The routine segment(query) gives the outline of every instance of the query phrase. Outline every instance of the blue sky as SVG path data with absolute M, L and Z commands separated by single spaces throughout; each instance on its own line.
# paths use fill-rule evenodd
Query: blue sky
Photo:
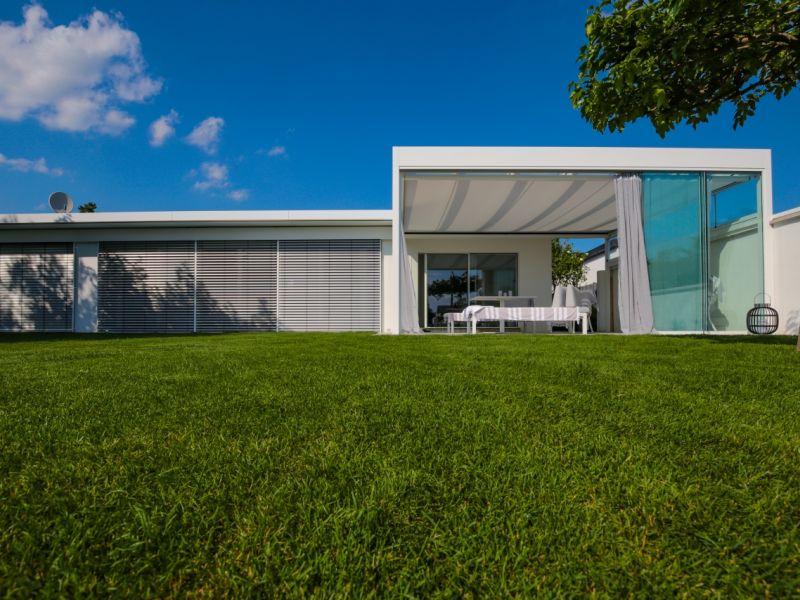
M 780 102 L 767 98 L 744 128 L 734 131 L 729 109 L 696 130 L 684 126 L 661 140 L 646 122 L 635 123 L 621 134 L 598 134 L 589 127 L 569 103 L 567 85 L 575 75 L 587 3 L 503 2 L 384 3 L 380 2 L 312 3 L 74 1 L 44 1 L 29 16 L 23 32 L 23 3 L 3 2 L 0 8 L 0 160 L 0 212 L 44 212 L 49 192 L 67 190 L 77 202 L 95 201 L 100 210 L 387 208 L 390 204 L 391 145 L 548 145 L 760 147 L 773 149 L 775 210 L 800 205 L 800 180 L 794 175 L 800 160 L 800 93 L 796 91 Z M 154 140 L 149 127 L 163 116 L 161 134 L 174 130 L 174 135 Z M 40 52 L 25 50 L 40 42 Z

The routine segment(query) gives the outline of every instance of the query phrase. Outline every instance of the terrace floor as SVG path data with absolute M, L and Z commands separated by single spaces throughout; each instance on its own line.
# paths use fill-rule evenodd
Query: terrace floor
M 377 336 L 361 334 L 233 334 L 184 336 L 0 336 L 0 596 L 65 595 L 185 596 L 300 595 L 528 596 L 541 591 L 554 595 L 797 595 L 800 590 L 800 364 L 794 338 L 621 336 Z

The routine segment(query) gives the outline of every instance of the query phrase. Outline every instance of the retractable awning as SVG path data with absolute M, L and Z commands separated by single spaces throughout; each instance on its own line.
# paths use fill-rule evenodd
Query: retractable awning
M 603 236 L 616 228 L 616 213 L 613 181 L 615 173 L 553 173 L 441 172 L 403 173 L 403 224 L 406 233 L 433 233 L 492 234 L 525 233 L 591 235 Z

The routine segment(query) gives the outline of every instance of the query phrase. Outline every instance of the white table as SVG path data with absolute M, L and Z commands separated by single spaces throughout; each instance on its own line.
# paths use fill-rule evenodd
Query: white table
M 498 302 L 501 308 L 506 306 L 506 302 L 510 300 L 513 301 L 529 301 L 531 306 L 535 306 L 536 296 L 478 296 L 471 299 L 471 302 L 490 302 L 488 301 Z M 505 321 L 501 320 L 499 323 L 499 332 L 505 332 Z

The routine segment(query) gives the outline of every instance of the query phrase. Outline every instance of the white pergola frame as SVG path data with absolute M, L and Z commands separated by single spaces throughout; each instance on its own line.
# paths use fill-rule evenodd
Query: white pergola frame
M 384 325 L 385 332 L 398 334 L 400 318 L 399 294 L 401 273 L 399 261 L 408 259 L 400 256 L 400 235 L 403 210 L 403 173 L 407 171 L 487 171 L 612 172 L 675 171 L 706 172 L 718 171 L 761 173 L 762 226 L 764 250 L 764 288 L 766 293 L 774 295 L 773 261 L 773 231 L 770 225 L 773 215 L 771 150 L 765 149 L 634 148 L 594 147 L 393 147 L 392 160 L 392 261 L 394 273 L 388 278 L 389 289 L 385 290 L 385 298 L 395 298 L 395 306 L 386 307 L 389 317 Z

